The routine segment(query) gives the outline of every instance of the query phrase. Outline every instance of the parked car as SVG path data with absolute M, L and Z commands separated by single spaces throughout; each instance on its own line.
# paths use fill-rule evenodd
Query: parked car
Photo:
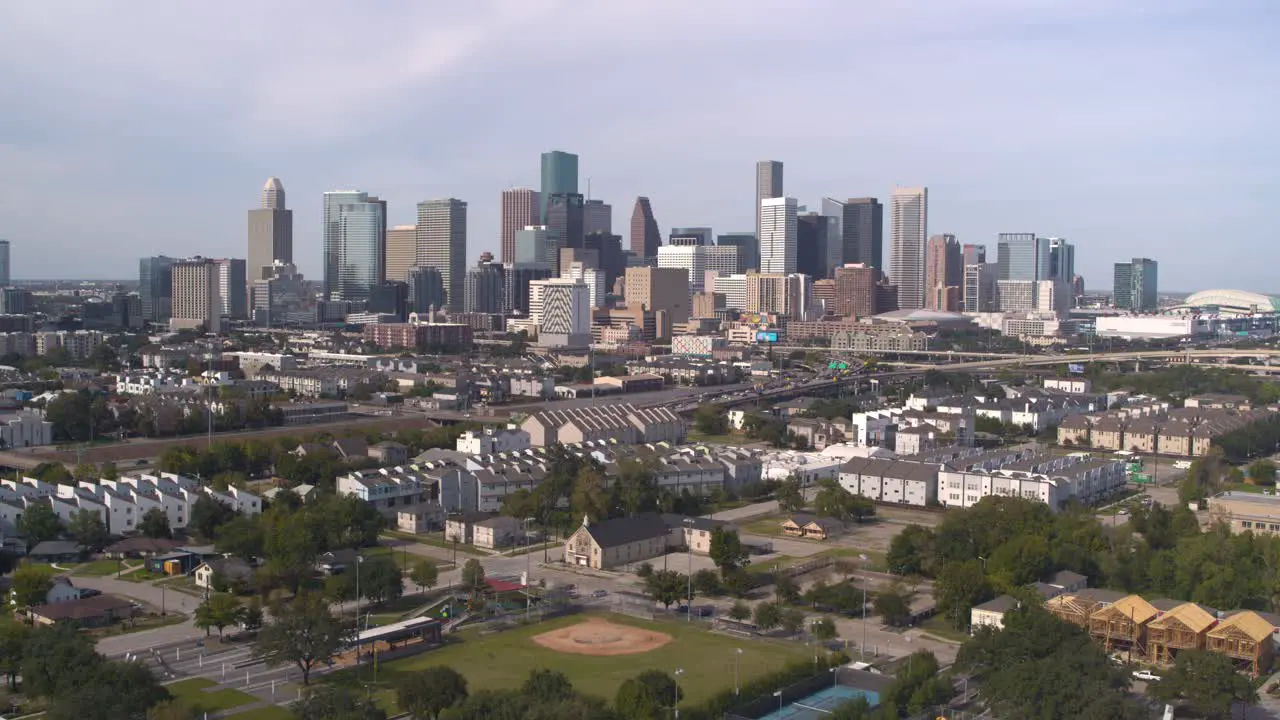
M 1149 670 L 1141 669 L 1142 670 L 1137 670 L 1132 673 L 1132 678 L 1150 682 L 1156 682 L 1161 680 L 1160 676 L 1156 675 Z
M 598 589 L 591 593 L 591 597 L 597 599 L 606 597 L 609 593 L 607 591 L 602 589 Z

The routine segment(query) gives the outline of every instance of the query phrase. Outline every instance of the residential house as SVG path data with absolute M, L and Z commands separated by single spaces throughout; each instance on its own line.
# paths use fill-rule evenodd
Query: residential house
M 525 524 L 519 519 L 500 515 L 481 520 L 472 524 L 472 544 L 481 548 L 493 549 L 510 546 L 524 541 L 526 533 Z
M 1101 589 L 1084 589 L 1059 595 L 1048 600 L 1045 606 L 1048 611 L 1064 621 L 1087 629 L 1092 615 L 1095 611 L 1115 603 L 1125 597 L 1123 593 Z
M 1145 654 L 1147 643 L 1147 625 L 1159 615 L 1159 609 L 1138 595 L 1129 595 L 1110 605 L 1095 610 L 1089 618 L 1089 634 L 1097 641 L 1103 644 L 1104 649 L 1109 652 L 1115 648 L 1127 650 L 1140 654 Z
M 444 527 L 445 519 L 445 512 L 443 507 L 435 503 L 423 503 L 418 505 L 400 508 L 396 513 L 396 529 L 401 532 L 417 534 L 423 534 L 438 531 Z
M 197 587 L 208 590 L 213 590 L 224 583 L 230 586 L 247 587 L 253 582 L 254 570 L 248 563 L 239 558 L 215 558 L 201 564 L 193 571 L 194 582 Z
M 788 535 L 810 539 L 825 540 L 842 532 L 844 528 L 843 524 L 836 520 L 807 514 L 796 514 L 784 520 L 781 527 L 783 532 Z
M 1206 648 L 1207 633 L 1217 622 L 1215 614 L 1194 603 L 1182 603 L 1150 622 L 1147 629 L 1149 656 L 1157 663 L 1173 663 L 1177 654 L 1184 650 L 1202 650 Z
M 971 608 L 970 627 L 971 632 L 975 632 L 982 627 L 993 627 L 997 629 L 1003 629 L 1003 622 L 1005 614 L 1018 606 L 1018 601 L 1013 597 L 1006 594 L 997 597 L 989 601 Z
M 1260 673 L 1270 671 L 1275 653 L 1275 642 L 1273 638 L 1276 626 L 1254 611 L 1245 610 L 1233 613 L 1205 633 L 1205 645 L 1207 649 L 1224 654 L 1238 663 L 1246 666 L 1255 677 Z
M 368 456 L 381 466 L 398 466 L 407 464 L 409 455 L 407 446 L 397 442 L 384 441 L 373 445 L 368 448 Z
M 1090 416 L 1081 414 L 1065 417 L 1057 428 L 1057 443 L 1066 446 L 1080 446 L 1087 447 L 1091 446 L 1090 435 L 1093 421 Z
M 49 540 L 38 543 L 27 553 L 27 557 L 37 562 L 58 563 L 71 563 L 80 562 L 84 557 L 86 550 L 83 546 L 73 541 L 61 540 Z
M 321 554 L 316 561 L 316 570 L 327 576 L 341 574 L 359 561 L 360 557 L 358 551 L 350 549 L 341 549 L 335 551 L 331 551 Z
M 356 458 L 364 458 L 369 457 L 369 448 L 367 443 L 364 438 L 356 436 L 357 437 L 346 437 L 338 439 L 333 442 L 333 448 L 337 455 L 346 461 L 350 461 Z
M 136 611 L 132 602 L 108 595 L 101 595 L 34 607 L 29 610 L 30 616 L 35 624 L 50 625 L 62 622 L 74 622 L 83 627 L 99 627 L 133 617 Z
M 142 558 L 171 552 L 181 545 L 181 541 L 165 538 L 149 538 L 141 536 L 135 536 L 122 539 L 106 547 L 103 554 L 110 558 Z
M 490 518 L 489 513 L 467 512 L 448 516 L 445 521 L 445 538 L 450 542 L 458 542 L 464 544 L 473 544 L 475 540 L 475 524 Z

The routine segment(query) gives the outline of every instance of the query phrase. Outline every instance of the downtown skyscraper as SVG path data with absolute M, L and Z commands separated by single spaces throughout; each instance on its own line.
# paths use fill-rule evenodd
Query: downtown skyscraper
M 467 220 L 467 202 L 454 198 L 423 201 L 417 204 L 417 266 L 437 268 L 443 280 L 445 295 L 445 306 L 451 310 L 463 311 L 466 276 Z
M 963 252 L 960 244 L 954 235 L 950 234 L 932 235 L 927 242 L 926 257 L 926 297 L 925 308 L 933 310 L 956 312 L 962 308 L 964 272 Z
M 925 254 L 927 231 L 927 187 L 899 187 L 892 190 L 890 210 L 892 227 L 891 232 L 891 272 L 893 281 L 898 289 L 898 305 L 900 309 L 911 310 L 923 308 L 925 297 Z
M 841 216 L 842 256 L 840 260 L 844 263 L 863 263 L 883 272 L 883 206 L 876 197 L 864 197 L 862 198 L 851 198 L 840 204 Z
M 293 212 L 287 208 L 285 190 L 279 178 L 270 177 L 262 188 L 261 207 L 248 211 L 248 241 L 246 271 L 246 285 L 252 287 L 252 282 L 268 277 L 275 263 L 289 264 L 293 262 Z
M 539 202 L 539 224 L 547 225 L 551 196 L 556 194 L 569 195 L 578 193 L 578 155 L 557 150 L 543 153 L 541 157 L 541 184 Z
M 761 201 L 758 217 L 758 225 L 761 231 L 760 241 L 761 273 L 791 274 L 796 272 L 798 240 L 798 203 L 796 198 L 767 198 Z
M 756 190 L 754 212 L 757 218 L 756 231 L 756 237 L 763 243 L 762 227 L 760 221 L 760 213 L 763 200 L 783 197 L 784 192 L 783 179 L 783 163 L 779 161 L 763 160 L 756 163 Z
M 516 233 L 528 226 L 542 225 L 541 219 L 540 192 L 528 188 L 510 188 L 501 192 L 500 260 L 505 263 L 515 262 L 516 250 L 515 240 Z
M 359 191 L 335 191 L 324 193 L 323 258 L 323 292 L 326 300 L 363 303 L 368 300 L 373 288 L 382 282 L 385 275 L 386 202 Z
M 630 249 L 637 257 L 646 258 L 656 257 L 658 248 L 661 244 L 661 232 L 654 216 L 649 198 L 644 196 L 638 196 L 635 203 L 630 223 Z

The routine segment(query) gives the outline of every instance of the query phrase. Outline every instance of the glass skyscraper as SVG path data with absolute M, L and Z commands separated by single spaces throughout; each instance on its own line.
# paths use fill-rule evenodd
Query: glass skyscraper
M 539 220 L 540 224 L 547 225 L 548 211 L 551 195 L 556 194 L 568 195 L 578 193 L 578 155 L 557 150 L 543 153 L 541 157 L 541 187 Z
M 1050 279 L 1050 244 L 1048 239 L 1039 238 L 1033 233 L 1000 233 L 998 239 L 998 252 L 999 280 L 1019 280 L 1034 281 Z
M 143 318 L 149 322 L 162 323 L 169 321 L 172 309 L 172 267 L 175 262 L 174 258 L 163 256 L 141 258 L 139 268 L 139 293 Z
M 323 288 L 326 299 L 359 302 L 367 301 L 373 288 L 382 282 L 384 275 L 386 221 L 385 203 L 358 191 L 325 192 L 323 242 L 324 264 Z

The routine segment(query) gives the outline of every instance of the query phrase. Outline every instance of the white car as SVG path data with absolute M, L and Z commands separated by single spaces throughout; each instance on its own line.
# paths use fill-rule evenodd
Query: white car
M 1151 682 L 1157 682 L 1161 680 L 1161 677 L 1148 670 L 1143 669 L 1134 671 L 1133 670 L 1132 677 L 1136 679 Z

